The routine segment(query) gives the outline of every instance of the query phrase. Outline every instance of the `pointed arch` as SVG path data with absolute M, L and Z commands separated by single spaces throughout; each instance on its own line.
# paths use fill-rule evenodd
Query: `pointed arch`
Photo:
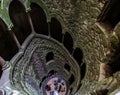
M 9 8 L 9 15 L 11 20 L 14 25 L 14 27 L 12 29 L 18 39 L 18 40 L 20 43 L 21 45 L 23 42 L 26 38 L 31 32 L 32 31 L 30 27 L 31 27 L 29 21 L 28 14 L 27 16 L 26 10 L 23 4 L 18 0 L 14 0 L 10 3 Z
M 17 53 L 18 49 L 16 44 L 10 33 L 7 29 L 8 29 L 6 24 L 5 24 L 1 18 L 0 19 L 0 56 L 4 58 L 5 60 L 9 60 Z
M 55 18 L 51 18 L 50 29 L 50 35 L 55 39 L 60 42 L 62 42 L 62 27 L 59 21 Z
M 40 34 L 48 35 L 48 25 L 45 12 L 44 11 L 39 5 L 35 3 L 31 3 L 30 7 L 31 7 L 30 15 L 33 23 L 33 28 L 34 26 L 35 32 L 36 32 Z

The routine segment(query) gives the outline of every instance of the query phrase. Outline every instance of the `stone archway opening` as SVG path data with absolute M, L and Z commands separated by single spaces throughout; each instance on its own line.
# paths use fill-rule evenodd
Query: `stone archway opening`
M 29 11 L 30 15 L 33 25 L 35 32 L 40 33 L 38 34 L 48 35 L 48 26 L 47 19 L 46 15 L 44 11 L 39 5 L 35 3 L 31 3 L 30 7 L 31 9 L 31 11 Z
M 50 27 L 50 33 L 51 37 L 52 37 L 57 40 L 57 41 L 62 42 L 62 27 L 60 22 L 55 18 L 51 18 Z
M 112 31 L 116 25 L 120 20 L 120 10 L 119 12 L 120 6 L 120 1 L 118 0 L 107 0 L 100 15 L 98 16 L 97 20 L 97 24 L 100 28 L 100 29 L 104 31 L 104 30 L 107 31 Z
M 64 36 L 64 40 L 63 43 L 67 50 L 71 53 L 72 53 L 73 49 L 73 40 L 71 36 L 67 31 Z

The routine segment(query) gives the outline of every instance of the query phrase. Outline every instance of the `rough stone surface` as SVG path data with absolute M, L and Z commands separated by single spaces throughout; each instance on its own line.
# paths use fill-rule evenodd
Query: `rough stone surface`
M 118 48 L 120 38 L 120 34 L 119 32 L 120 28 L 120 24 L 118 23 L 114 29 L 112 33 L 108 31 L 102 31 L 96 23 L 97 23 L 97 19 L 102 10 L 102 9 L 104 5 L 107 0 L 42 0 L 34 0 L 36 1 L 30 0 L 24 0 L 20 2 L 22 2 L 24 3 L 26 7 L 26 11 L 30 11 L 30 7 L 29 3 L 34 2 L 41 6 L 44 10 L 46 14 L 47 18 L 47 22 L 50 22 L 51 18 L 54 17 L 58 19 L 62 26 L 62 32 L 64 35 L 67 31 L 72 36 L 73 40 L 73 49 L 78 48 L 80 48 L 82 50 L 83 54 L 83 63 L 87 64 L 86 65 L 86 67 L 85 76 L 81 82 L 82 85 L 76 94 L 77 95 L 97 95 L 94 93 L 99 93 L 99 89 L 101 93 L 102 92 L 101 89 L 108 89 L 110 93 L 116 89 L 117 88 L 118 88 L 120 73 L 118 72 L 112 75 L 114 76 L 108 77 L 106 78 L 100 81 L 99 82 L 100 72 L 100 68 L 101 64 L 107 64 L 112 62 L 111 58 L 116 56 L 114 55 L 116 51 L 119 47 Z M 42 72 L 42 70 L 37 70 L 38 72 Z M 6 20 L 8 20 L 10 19 L 6 19 L 5 18 L 5 22 L 7 22 Z M 8 25 L 9 23 L 13 24 L 9 21 L 10 22 L 6 24 Z M 25 65 L 23 64 L 16 64 L 19 65 Z M 17 80 L 14 78 L 15 81 L 18 81 L 19 79 Z M 28 68 L 28 70 L 31 70 L 31 68 Z M 28 59 L 26 57 L 25 61 Z M 4 18 L 2 15 L 1 18 Z M 20 63 L 24 63 L 25 62 L 20 62 Z M 60 68 L 62 67 L 57 66 Z M 9 4 L 7 3 L 6 3 L 4 4 Z M 1 13 L 3 11 L 2 9 Z M 7 15 L 6 18 L 8 18 Z M 19 67 L 18 71 L 20 69 Z M 27 51 L 26 54 L 28 53 Z M 34 78 L 36 77 L 35 75 Z M 90 94 L 93 93 L 95 94 Z

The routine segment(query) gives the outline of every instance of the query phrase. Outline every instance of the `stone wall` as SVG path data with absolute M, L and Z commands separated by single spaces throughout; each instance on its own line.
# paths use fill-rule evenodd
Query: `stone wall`
M 76 1 L 70 0 L 65 0 L 67 1 L 61 0 L 55 0 L 51 1 L 47 0 L 46 3 L 52 13 L 55 13 L 60 16 L 63 20 L 64 25 L 65 25 L 63 29 L 64 32 L 69 32 L 72 36 L 74 40 L 74 48 L 77 47 L 81 48 L 83 52 L 84 56 L 84 57 L 83 61 L 86 63 L 87 67 L 85 78 L 82 81 L 82 86 L 78 93 L 78 95 L 84 95 L 95 89 L 94 84 L 97 83 L 99 76 L 99 70 L 100 64 L 105 63 L 109 60 L 105 60 L 107 55 L 110 51 L 110 42 L 109 35 L 98 28 L 96 24 L 97 20 L 97 18 L 101 12 L 103 5 L 104 4 L 96 0 L 74 0 Z
M 27 11 L 31 10 L 30 9 L 30 3 L 34 2 L 38 4 L 42 7 L 46 14 L 47 18 L 47 22 L 50 22 L 51 18 L 54 17 L 58 19 L 62 26 L 62 32 L 64 35 L 66 31 L 67 32 L 70 33 L 72 37 L 74 42 L 72 43 L 74 44 L 73 48 L 80 48 L 82 51 L 84 56 L 83 61 L 86 65 L 86 73 L 84 78 L 81 82 L 82 85 L 76 95 L 87 95 L 91 93 L 89 92 L 92 92 L 97 89 L 98 86 L 101 85 L 100 87 L 102 88 L 102 83 L 100 84 L 99 83 L 100 66 L 102 64 L 108 64 L 106 63 L 110 62 L 111 56 L 113 56 L 113 52 L 114 52 L 119 42 L 118 37 L 119 39 L 120 34 L 119 33 L 119 24 L 117 25 L 112 33 L 109 31 L 104 31 L 98 27 L 97 20 L 98 17 L 101 12 L 104 5 L 104 2 L 107 0 L 42 0 L 24 0 L 20 2 L 22 2 L 25 4 L 26 10 Z M 7 25 L 12 25 L 11 21 L 8 19 L 6 19 L 8 16 L 5 18 L 2 16 L 1 17 L 6 23 Z M 7 2 L 3 5 L 8 5 L 10 1 L 7 4 Z M 10 21 L 7 23 L 7 20 Z M 2 9 L 1 13 L 3 11 Z M 6 11 L 5 15 L 7 13 Z M 9 26 L 8 26 L 9 28 L 11 27 Z M 108 81 L 110 79 L 109 77 Z M 117 73 L 115 76 L 116 77 Z M 105 79 L 103 82 L 104 83 Z

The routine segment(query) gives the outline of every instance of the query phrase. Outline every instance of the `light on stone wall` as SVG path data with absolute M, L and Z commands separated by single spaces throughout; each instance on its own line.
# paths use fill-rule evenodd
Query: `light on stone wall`
M 120 95 L 120 90 L 119 92 L 114 95 Z

